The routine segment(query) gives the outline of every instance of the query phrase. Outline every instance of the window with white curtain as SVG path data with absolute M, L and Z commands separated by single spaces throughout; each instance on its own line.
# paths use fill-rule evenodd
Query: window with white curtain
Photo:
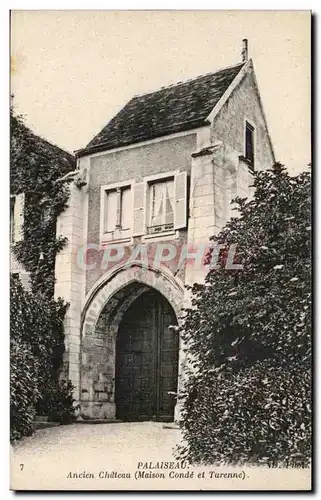
M 173 229 L 174 225 L 174 209 L 175 205 L 174 200 L 174 179 L 172 178 L 167 179 L 155 182 L 149 184 L 149 207 L 148 228 L 148 232 L 151 233 L 160 232 Z

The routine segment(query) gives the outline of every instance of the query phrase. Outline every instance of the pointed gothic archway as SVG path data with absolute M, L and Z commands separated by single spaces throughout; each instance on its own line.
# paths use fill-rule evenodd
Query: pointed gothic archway
M 132 420 L 154 419 L 171 421 L 174 417 L 175 396 L 171 393 L 176 392 L 179 384 L 183 356 L 179 348 L 180 340 L 176 329 L 167 329 L 171 325 L 175 325 L 183 303 L 183 291 L 175 279 L 166 277 L 163 273 L 136 267 L 124 269 L 113 275 L 92 294 L 85 310 L 80 349 L 80 363 L 79 386 L 81 415 L 85 418 Z M 152 351 L 151 360 L 146 362 L 147 350 Z M 149 377 L 144 376 L 147 372 L 147 364 Z M 128 379 L 121 383 L 120 378 Z M 124 362 L 122 368 L 121 357 Z

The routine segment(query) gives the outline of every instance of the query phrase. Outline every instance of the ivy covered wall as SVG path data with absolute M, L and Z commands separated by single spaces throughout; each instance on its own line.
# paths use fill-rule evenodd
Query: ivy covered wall
M 75 157 L 34 134 L 31 130 L 24 125 L 22 117 L 15 114 L 12 106 L 10 111 L 11 133 L 10 174 L 10 195 L 25 194 L 23 225 L 23 238 L 13 245 L 13 251 L 18 260 L 30 274 L 31 286 L 32 291 L 40 291 L 48 297 L 54 297 L 54 268 L 56 255 L 62 248 L 65 242 L 62 238 L 56 238 L 56 222 L 57 218 L 67 206 L 69 194 L 68 183 L 58 181 L 63 175 L 76 169 L 76 161 Z
M 12 107 L 10 113 L 11 134 L 10 169 L 10 193 L 13 200 L 18 200 L 21 213 L 19 228 L 20 237 L 11 243 L 15 258 L 29 274 L 30 292 L 26 291 L 17 278 L 17 274 L 12 275 L 10 294 L 11 315 L 10 338 L 10 385 L 11 437 L 14 440 L 31 433 L 33 429 L 33 420 L 35 415 L 47 415 L 49 419 L 66 423 L 73 418 L 73 406 L 72 385 L 69 380 L 61 380 L 61 369 L 64 350 L 64 319 L 68 304 L 61 300 L 54 300 L 55 268 L 56 255 L 63 247 L 66 242 L 63 238 L 56 237 L 56 218 L 67 208 L 69 195 L 68 173 L 76 169 L 76 161 L 73 156 L 34 134 L 23 122 L 23 118 L 16 115 Z

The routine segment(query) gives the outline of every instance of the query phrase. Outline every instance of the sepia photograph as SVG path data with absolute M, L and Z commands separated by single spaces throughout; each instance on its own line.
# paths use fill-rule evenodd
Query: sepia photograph
M 311 10 L 11 10 L 10 15 L 10 223 L 8 227 L 10 251 L 10 490 L 22 491 L 312 491 L 312 322 L 311 79 Z

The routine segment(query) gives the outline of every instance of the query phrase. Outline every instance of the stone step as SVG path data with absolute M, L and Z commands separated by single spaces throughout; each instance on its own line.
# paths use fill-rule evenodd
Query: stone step
M 34 419 L 37 422 L 47 422 L 48 420 L 48 416 L 42 415 L 36 415 Z
M 106 424 L 119 423 L 123 422 L 121 420 L 113 419 L 79 419 L 79 418 L 75 420 L 74 423 L 81 424 Z
M 33 424 L 34 430 L 44 429 L 45 428 L 56 427 L 60 425 L 60 423 L 58 422 L 39 421 L 35 421 Z

